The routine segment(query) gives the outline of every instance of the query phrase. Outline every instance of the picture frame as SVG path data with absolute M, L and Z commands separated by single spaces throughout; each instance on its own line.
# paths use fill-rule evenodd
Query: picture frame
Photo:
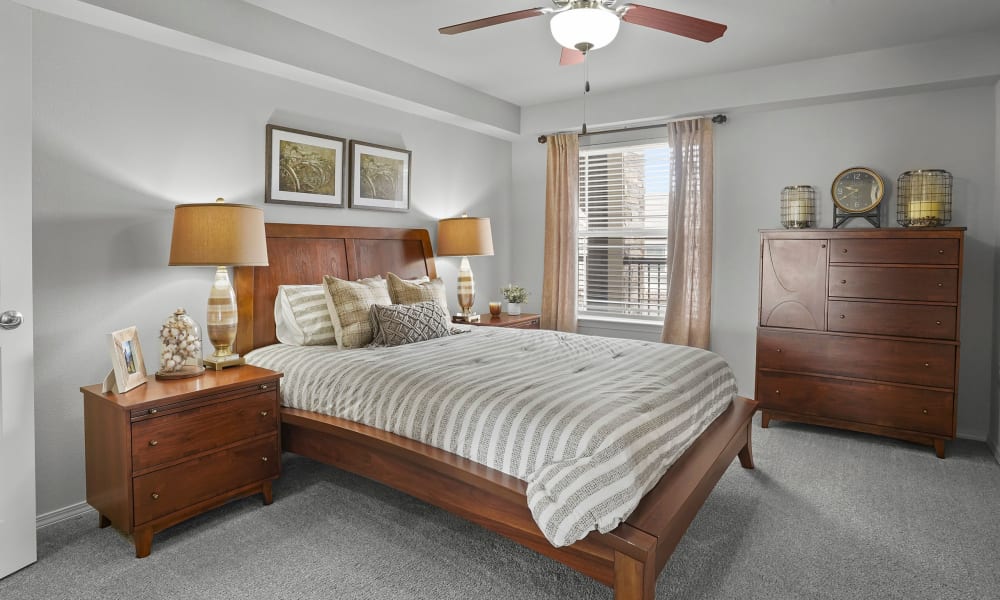
M 350 146 L 350 208 L 404 212 L 410 209 L 410 188 L 412 172 L 411 166 L 412 154 L 410 150 L 395 148 L 351 139 Z
M 268 124 L 266 128 L 266 156 L 265 203 L 288 204 L 340 208 L 345 206 L 343 195 L 345 191 L 344 178 L 344 154 L 347 141 L 343 138 Z
M 106 388 L 110 382 L 113 373 L 114 392 L 123 393 L 147 382 L 147 375 L 136 326 L 132 326 L 108 334 L 109 349 L 113 368 L 106 381 Z

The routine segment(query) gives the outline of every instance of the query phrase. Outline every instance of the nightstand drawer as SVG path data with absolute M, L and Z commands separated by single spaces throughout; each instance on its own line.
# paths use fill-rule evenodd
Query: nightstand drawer
M 277 431 L 278 424 L 276 391 L 269 391 L 140 421 L 132 423 L 133 469 L 138 471 L 256 436 Z
M 134 500 L 134 520 L 136 525 L 143 524 L 191 505 L 226 493 L 232 490 L 277 476 L 280 465 L 280 454 L 276 435 L 258 441 L 231 448 L 135 478 L 133 482 Z
M 819 416 L 931 434 L 950 436 L 953 410 L 953 394 L 948 392 L 875 383 L 850 381 L 792 374 L 758 372 L 756 399 L 764 410 L 774 410 L 806 415 Z
M 508 328 L 536 329 L 539 329 L 540 325 L 540 320 L 537 318 L 531 320 L 509 325 Z

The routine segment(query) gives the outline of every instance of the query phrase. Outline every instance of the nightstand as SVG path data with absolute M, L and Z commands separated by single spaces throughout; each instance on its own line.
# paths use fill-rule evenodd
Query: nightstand
M 271 484 L 280 474 L 280 440 L 278 386 L 281 373 L 249 365 L 219 371 L 207 371 L 200 377 L 160 381 L 151 378 L 147 383 L 124 394 L 102 393 L 100 385 L 83 387 L 85 437 L 87 502 L 99 512 L 101 528 L 111 525 L 134 540 L 136 558 L 150 555 L 153 534 L 229 501 L 260 492 L 266 505 L 272 502 Z
M 452 322 L 478 326 L 500 327 L 528 329 L 540 329 L 540 314 L 535 314 L 523 313 L 519 315 L 510 315 L 504 312 L 495 317 L 488 313 L 480 315 L 480 322 L 466 323 L 463 321 L 454 321 Z

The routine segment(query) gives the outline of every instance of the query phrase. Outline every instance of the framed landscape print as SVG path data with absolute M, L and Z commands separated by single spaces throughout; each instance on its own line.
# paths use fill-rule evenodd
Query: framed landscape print
M 117 393 L 123 393 L 140 385 L 147 381 L 147 375 L 136 326 L 133 326 L 107 334 L 113 369 L 113 379 Z
M 265 202 L 330 207 L 343 207 L 344 177 L 344 158 L 345 140 L 341 138 L 271 125 L 266 126 L 266 169 Z
M 405 211 L 409 210 L 411 169 L 411 151 L 353 140 L 350 143 L 350 159 L 351 181 L 350 204 L 352 208 L 398 211 Z

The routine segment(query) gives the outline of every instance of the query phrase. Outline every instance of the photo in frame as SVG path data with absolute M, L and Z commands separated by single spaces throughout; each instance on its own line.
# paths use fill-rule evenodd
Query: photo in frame
M 146 370 L 136 327 L 133 326 L 107 334 L 113 369 L 105 380 L 104 391 L 115 391 L 119 393 L 124 393 L 146 382 L 147 378 Z
M 412 153 L 408 150 L 394 148 L 353 140 L 350 143 L 350 162 L 351 180 L 350 207 L 378 210 L 397 211 L 408 211 L 410 202 L 411 162 Z
M 327 207 L 343 207 L 345 150 L 346 140 L 342 138 L 283 127 L 268 124 L 266 128 L 266 165 L 265 202 Z

